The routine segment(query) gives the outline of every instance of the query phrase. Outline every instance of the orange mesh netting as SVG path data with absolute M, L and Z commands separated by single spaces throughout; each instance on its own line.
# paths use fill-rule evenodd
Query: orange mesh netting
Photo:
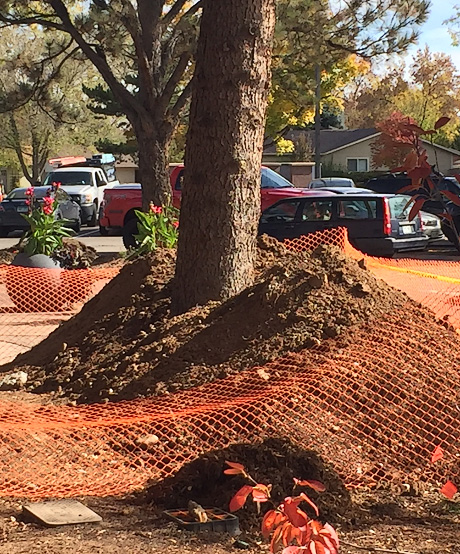
M 0 269 L 0 364 L 7 363 L 45 338 L 61 323 L 73 315 L 113 277 L 117 274 L 118 270 L 114 268 L 102 268 L 69 271 L 57 269 L 36 269 L 2 265 Z
M 115 494 L 128 492 L 145 484 L 148 479 L 168 476 L 202 452 L 237 442 L 257 442 L 273 434 L 284 434 L 303 447 L 314 449 L 335 467 L 348 486 L 373 485 L 381 481 L 408 482 L 412 479 L 439 482 L 456 479 L 460 473 L 458 445 L 460 342 L 441 325 L 434 327 L 432 320 L 420 318 L 415 328 L 405 310 L 392 312 L 376 324 L 350 330 L 340 348 L 331 348 L 327 341 L 320 346 L 300 352 L 222 380 L 189 390 L 146 400 L 77 407 L 41 405 L 39 399 L 33 403 L 0 400 L 0 495 L 36 497 Z M 434 262 L 380 260 L 365 256 L 369 269 L 385 279 L 400 279 L 401 288 L 411 294 L 419 294 L 424 303 L 458 323 L 458 306 L 449 300 L 460 293 L 460 271 L 455 263 L 440 263 L 440 272 L 436 275 Z M 14 316 L 31 330 L 37 318 L 47 318 L 55 326 L 60 313 L 20 313 L 17 304 L 5 295 L 5 305 L 0 317 L 4 338 L 14 331 L 16 322 L 2 318 Z M 290 242 L 289 247 L 297 249 L 311 248 L 321 243 L 336 244 L 359 260 L 364 256 L 350 247 L 343 231 L 329 231 Z M 431 457 L 437 446 L 444 450 L 444 458 L 432 465 Z M 101 271 L 89 295 L 110 275 Z M 438 286 L 438 282 L 449 286 L 450 295 Z M 5 275 L 9 269 L 3 268 L 3 290 L 7 287 Z M 68 297 L 60 306 L 72 304 Z M 37 335 L 26 345 L 31 346 Z
M 285 242 L 289 249 L 299 251 L 312 249 L 320 244 L 332 244 L 340 247 L 351 257 L 358 260 L 365 259 L 366 268 L 373 272 L 375 276 L 385 281 L 392 286 L 404 292 L 412 299 L 428 307 L 441 319 L 446 318 L 455 328 L 460 329 L 460 262 L 431 260 L 378 258 L 366 255 L 354 248 L 348 241 L 346 229 L 331 229 Z

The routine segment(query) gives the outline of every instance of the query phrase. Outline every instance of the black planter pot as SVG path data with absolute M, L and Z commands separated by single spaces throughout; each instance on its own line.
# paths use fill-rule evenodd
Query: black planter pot
M 20 312 L 52 312 L 61 311 L 65 300 L 60 293 L 62 270 L 57 262 L 48 256 L 42 254 L 28 255 L 20 252 L 14 259 L 6 272 L 6 287 L 8 295 Z

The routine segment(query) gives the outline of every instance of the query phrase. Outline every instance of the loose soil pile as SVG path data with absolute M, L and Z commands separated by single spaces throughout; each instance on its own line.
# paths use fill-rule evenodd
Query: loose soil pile
M 49 338 L 2 369 L 25 370 L 29 376 L 30 390 L 38 393 L 59 391 L 59 395 L 81 402 L 128 399 L 182 390 L 220 378 L 318 344 L 329 338 L 338 336 L 351 326 L 372 321 L 405 305 L 408 298 L 377 279 L 356 262 L 348 258 L 336 247 L 321 246 L 311 253 L 295 253 L 287 251 L 279 242 L 264 237 L 260 242 L 255 284 L 227 302 L 212 302 L 172 318 L 170 312 L 170 297 L 175 258 L 171 251 L 161 251 L 126 265 L 112 281 L 73 318 L 51 334 Z
M 173 476 L 151 486 L 143 495 L 147 500 L 164 509 L 183 508 L 191 499 L 206 507 L 217 507 L 228 511 L 230 499 L 244 485 L 249 481 L 241 476 L 229 476 L 222 473 L 226 467 L 225 461 L 239 462 L 244 465 L 248 473 L 259 483 L 273 485 L 271 497 L 277 506 L 286 496 L 298 494 L 304 490 L 320 508 L 320 517 L 325 521 L 335 522 L 347 520 L 352 516 L 350 495 L 333 469 L 329 466 L 314 452 L 300 449 L 287 440 L 279 439 L 269 439 L 258 445 L 233 444 L 227 448 L 208 452 L 186 465 Z M 246 507 L 238 512 L 241 526 L 244 530 L 260 530 L 261 517 L 257 512 L 255 505 L 249 497 Z M 294 487 L 293 478 L 310 479 L 322 482 L 327 490 L 320 494 L 304 487 Z M 262 513 L 273 507 L 270 502 L 262 507 Z M 311 517 L 316 517 L 310 507 L 304 507 Z

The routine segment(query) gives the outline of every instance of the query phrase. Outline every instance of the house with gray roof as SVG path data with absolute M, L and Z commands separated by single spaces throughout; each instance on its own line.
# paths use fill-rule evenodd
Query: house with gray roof
M 384 167 L 373 167 L 372 162 L 371 144 L 380 136 L 380 132 L 374 128 L 367 129 L 341 130 L 333 129 L 321 130 L 320 141 L 321 161 L 323 167 L 333 168 L 337 170 L 353 172 L 382 171 L 387 171 L 392 168 Z M 437 163 L 438 169 L 445 174 L 451 174 L 458 171 L 460 163 L 460 151 L 449 148 L 423 140 L 431 164 Z M 304 144 L 308 144 L 311 148 L 311 161 L 314 155 L 314 130 L 288 129 L 283 134 L 283 138 L 294 142 L 294 144 L 302 137 Z M 287 163 L 293 158 L 291 154 L 277 154 L 275 141 L 267 139 L 264 145 L 263 158 L 264 162 L 280 162 Z

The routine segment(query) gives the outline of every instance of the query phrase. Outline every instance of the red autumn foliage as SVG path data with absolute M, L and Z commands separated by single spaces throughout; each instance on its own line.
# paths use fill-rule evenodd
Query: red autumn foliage
M 410 193 L 412 205 L 409 214 L 409 220 L 413 220 L 422 209 L 428 200 L 441 201 L 442 211 L 440 215 L 447 230 L 442 229 L 460 250 L 460 241 L 457 228 L 452 217 L 452 204 L 460 207 L 460 197 L 440 186 L 444 178 L 428 161 L 428 155 L 421 137 L 426 136 L 432 136 L 451 120 L 447 117 L 441 117 L 435 124 L 433 129 L 423 129 L 412 118 L 406 117 L 399 112 L 394 112 L 389 118 L 377 126 L 381 133 L 380 138 L 373 144 L 373 161 L 376 166 L 385 165 L 390 167 L 399 166 L 391 170 L 395 172 L 404 172 L 411 178 L 412 184 L 402 188 L 399 193 Z
M 442 459 L 444 455 L 443 449 L 439 446 L 437 446 L 432 454 L 431 463 L 435 463 L 437 461 Z
M 440 492 L 449 499 L 453 499 L 453 498 L 458 491 L 458 490 L 455 484 L 450 481 L 447 481 L 444 486 L 440 489 Z
M 271 534 L 270 549 L 271 553 L 276 553 L 282 549 L 282 554 L 300 554 L 304 552 L 312 554 L 338 554 L 339 548 L 339 539 L 334 529 L 328 524 L 323 524 L 316 520 L 310 518 L 307 513 L 299 507 L 302 502 L 307 503 L 319 517 L 319 511 L 316 504 L 303 492 L 296 496 L 288 496 L 278 507 L 273 504 L 273 508 L 266 513 L 262 521 L 261 528 L 262 535 L 268 539 Z M 233 512 L 243 507 L 251 493 L 254 501 L 259 505 L 263 502 L 272 502 L 270 496 L 272 486 L 258 483 L 248 474 L 242 465 L 232 462 L 226 462 L 229 468 L 223 472 L 230 475 L 240 474 L 247 477 L 254 485 L 244 485 L 231 500 L 229 509 Z M 305 486 L 322 493 L 325 489 L 324 485 L 318 481 L 294 479 L 294 487 Z
M 244 467 L 242 464 L 231 462 L 226 462 L 226 463 L 229 467 L 230 468 L 224 470 L 224 474 L 231 475 L 241 475 L 245 476 L 246 475 Z
M 402 165 L 406 157 L 412 150 L 414 131 L 410 126 L 417 126 L 416 121 L 403 115 L 401 112 L 395 111 L 384 121 L 376 125 L 376 129 L 382 133 L 371 146 L 373 166 L 378 167 L 385 166 L 391 168 Z
M 295 485 L 301 486 L 305 486 L 309 487 L 318 492 L 324 492 L 326 489 L 323 483 L 313 480 L 300 480 L 294 477 L 294 481 Z

